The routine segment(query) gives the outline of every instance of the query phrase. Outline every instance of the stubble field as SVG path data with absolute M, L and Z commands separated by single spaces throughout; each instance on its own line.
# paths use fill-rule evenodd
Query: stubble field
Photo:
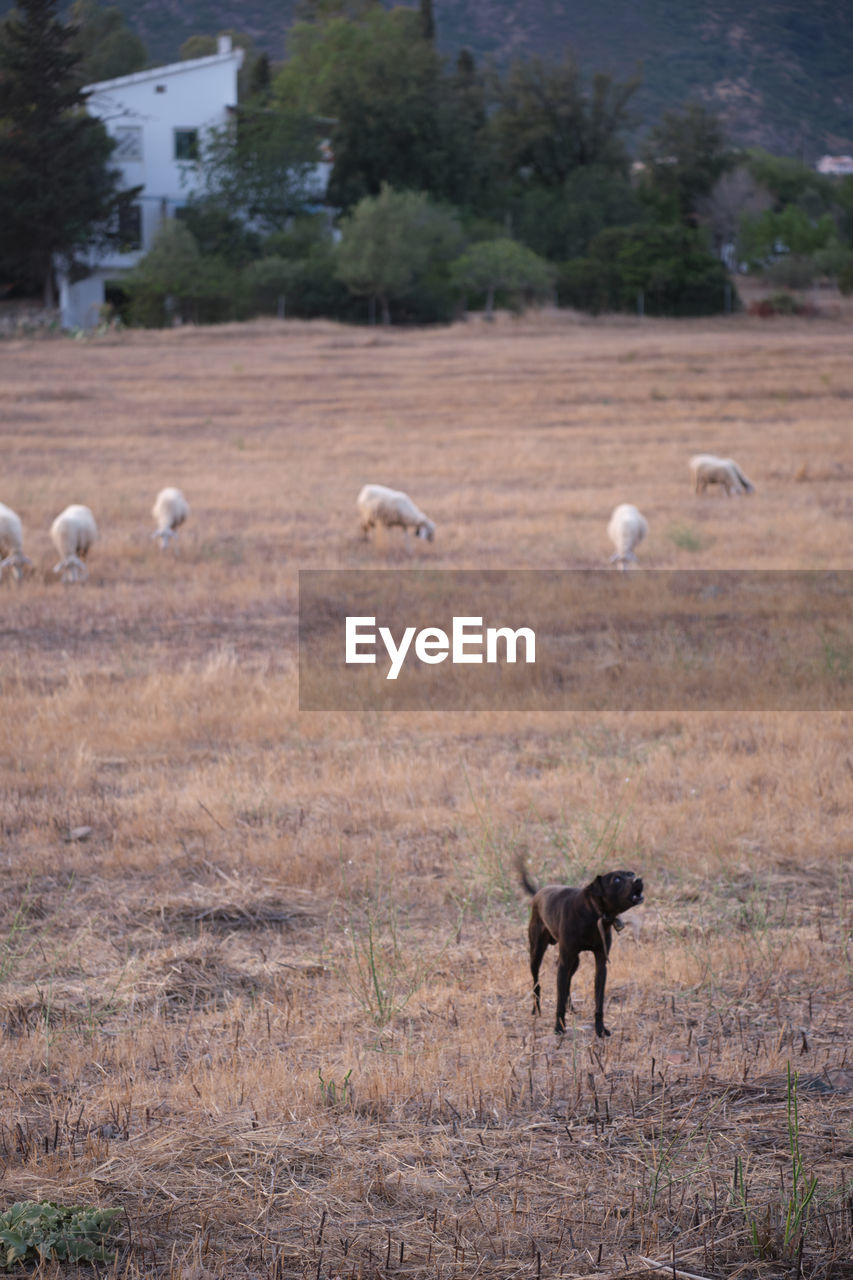
M 853 568 L 853 319 L 591 322 L 545 313 L 432 331 L 382 332 L 294 322 L 0 344 L 0 499 L 20 513 L 34 573 L 0 585 L 0 1210 L 25 1199 L 122 1208 L 115 1260 L 100 1269 L 115 1276 L 222 1277 L 653 1277 L 655 1268 L 700 1277 L 853 1277 L 853 1006 L 851 994 L 853 748 L 849 713 L 298 713 L 296 603 L 297 568 L 591 568 L 607 563 L 606 519 L 617 501 L 635 502 L 649 519 L 644 568 Z M 531 1017 L 524 900 L 513 866 L 522 854 L 536 877 L 580 883 L 620 866 L 643 874 L 647 900 L 612 946 L 605 1017 L 613 1037 L 597 1041 L 592 1030 L 592 958 L 581 960 L 567 1035 L 554 1038 L 554 952 L 543 965 L 543 1018 Z M 354 496 L 367 480 L 407 489 L 438 526 L 434 544 L 360 540 Z M 90 504 L 101 529 L 85 585 L 59 586 L 47 527 L 67 502 Z M 751 499 L 692 494 L 686 460 L 698 450 L 735 456 L 758 489 Z M 164 484 L 181 485 L 193 511 L 173 553 L 150 542 L 152 499 Z M 44 1275 L 77 1274 L 48 1262 Z

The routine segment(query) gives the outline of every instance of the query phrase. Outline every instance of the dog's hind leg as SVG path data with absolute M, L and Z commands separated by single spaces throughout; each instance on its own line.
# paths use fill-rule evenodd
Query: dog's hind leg
M 570 990 L 571 979 L 579 966 L 579 953 L 568 951 L 560 947 L 557 975 L 557 1009 L 555 1025 L 555 1034 L 562 1035 L 565 1031 L 565 1019 L 567 1008 L 571 1009 Z
M 541 1014 L 541 990 L 539 978 L 541 963 L 548 946 L 554 941 L 545 927 L 538 915 L 534 912 L 531 916 L 529 925 L 530 967 L 533 980 L 534 1014 Z

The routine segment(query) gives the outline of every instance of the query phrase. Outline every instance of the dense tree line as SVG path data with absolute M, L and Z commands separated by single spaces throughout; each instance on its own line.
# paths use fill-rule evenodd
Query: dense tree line
M 667 114 L 650 129 L 633 166 L 626 141 L 639 80 L 586 72 L 569 53 L 557 60 L 519 59 L 503 70 L 479 66 L 465 49 L 451 62 L 437 52 L 432 3 L 386 9 L 376 0 L 303 0 L 284 63 L 274 67 L 247 35 L 228 33 L 245 49 L 236 122 L 203 138 L 196 190 L 181 228 L 170 228 L 126 284 L 137 320 L 163 323 L 175 307 L 200 320 L 258 311 L 421 320 L 446 319 L 463 307 L 554 295 L 563 303 L 593 310 L 643 307 L 650 312 L 693 314 L 720 310 L 735 298 L 720 254 L 793 283 L 819 273 L 852 278 L 853 182 L 833 183 L 791 161 L 731 149 L 715 116 L 696 104 Z M 138 69 L 146 56 L 117 9 L 101 9 L 96 0 L 76 0 L 69 26 L 57 21 L 55 0 L 25 0 L 0 30 L 0 210 L 4 215 L 3 275 L 48 282 L 51 260 L 78 257 L 88 238 L 106 234 L 119 197 L 109 163 L 111 141 L 82 108 L 81 83 Z M 215 51 L 215 37 L 198 35 L 182 45 L 182 57 L 198 57 Z M 325 194 L 317 187 L 321 145 L 332 160 Z

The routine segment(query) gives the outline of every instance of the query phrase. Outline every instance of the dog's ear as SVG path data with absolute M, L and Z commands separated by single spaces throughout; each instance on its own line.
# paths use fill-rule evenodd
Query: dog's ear
M 603 903 L 603 897 L 605 890 L 603 879 L 601 875 L 597 875 L 588 887 L 589 894 L 593 901 L 600 904 Z

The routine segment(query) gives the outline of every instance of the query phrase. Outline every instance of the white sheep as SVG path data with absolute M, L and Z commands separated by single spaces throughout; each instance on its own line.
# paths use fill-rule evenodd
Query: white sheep
M 91 510 L 84 505 L 72 504 L 57 516 L 50 527 L 50 536 L 57 550 L 62 558 L 52 571 L 61 574 L 61 580 L 65 583 L 84 581 L 88 576 L 88 570 L 83 562 L 97 537 L 97 527 Z
M 186 520 L 190 512 L 190 508 L 181 490 L 174 487 L 166 487 L 159 492 L 152 509 L 152 514 L 158 525 L 157 530 L 151 535 L 152 539 L 161 538 L 161 549 L 166 549 L 170 539 L 177 536 L 177 530 Z
M 414 503 L 406 493 L 388 488 L 382 485 L 368 484 L 363 487 L 358 496 L 357 503 L 361 519 L 362 532 L 365 537 L 376 524 L 387 528 L 399 526 L 406 530 L 413 529 L 417 537 L 433 541 L 435 525 Z
M 624 570 L 629 562 L 636 562 L 635 549 L 648 533 L 648 525 L 646 520 L 633 504 L 619 504 L 612 513 L 606 530 L 616 550 L 609 560 L 611 564 L 616 563 L 620 569 Z
M 723 487 L 727 496 L 737 496 L 741 494 L 754 492 L 754 487 L 734 460 L 719 458 L 712 455 L 700 454 L 691 458 L 689 465 L 696 493 L 701 495 L 710 484 L 717 484 Z
M 19 516 L 10 508 L 0 502 L 0 558 L 0 579 L 4 568 L 11 568 L 17 581 L 21 579 L 23 566 L 32 564 L 30 559 L 23 554 L 22 541 L 22 523 Z

